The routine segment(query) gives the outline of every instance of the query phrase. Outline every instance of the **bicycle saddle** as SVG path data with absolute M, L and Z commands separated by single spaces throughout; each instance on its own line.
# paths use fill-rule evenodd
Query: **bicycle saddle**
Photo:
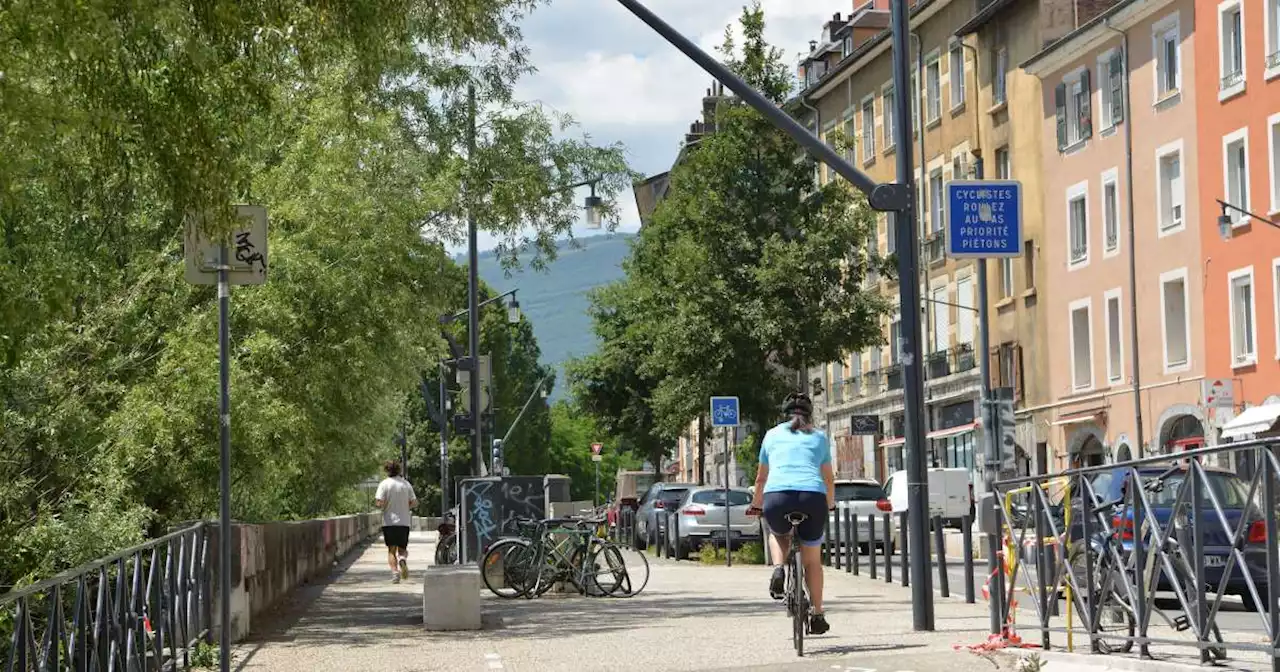
M 793 512 L 786 515 L 786 519 L 794 525 L 798 525 L 806 521 L 808 517 L 807 514 L 800 512 Z

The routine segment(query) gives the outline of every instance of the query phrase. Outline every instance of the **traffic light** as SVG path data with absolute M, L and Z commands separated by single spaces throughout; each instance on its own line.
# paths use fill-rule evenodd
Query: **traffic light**
M 503 443 L 501 439 L 494 439 L 492 445 L 492 450 L 491 473 L 495 475 L 501 475 L 503 470 Z

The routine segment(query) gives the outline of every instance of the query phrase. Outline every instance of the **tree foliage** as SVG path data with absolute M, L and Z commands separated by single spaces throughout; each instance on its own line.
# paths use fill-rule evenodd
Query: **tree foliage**
M 764 425 L 774 418 L 785 390 L 797 387 L 793 373 L 809 363 L 831 361 L 880 339 L 879 321 L 888 306 L 864 281 L 868 268 L 883 265 L 866 242 L 875 235 L 876 219 L 863 197 L 838 181 L 814 187 L 815 162 L 759 114 L 735 99 L 718 106 L 715 133 L 701 139 L 671 171 L 669 191 L 638 238 L 625 264 L 626 280 L 595 296 L 595 329 L 602 342 L 600 353 L 580 363 L 575 371 L 578 393 L 589 409 L 615 421 L 623 434 L 661 442 L 682 432 L 705 409 L 709 395 L 739 395 L 744 416 Z M 744 79 L 779 104 L 785 104 L 792 86 L 779 52 L 763 40 L 764 16 L 758 3 L 741 15 L 742 49 L 727 38 L 723 51 L 729 65 Z
M 218 472 L 216 307 L 213 289 L 188 285 L 182 277 L 182 223 L 193 212 L 211 216 L 211 234 L 226 229 L 233 203 L 262 203 L 271 215 L 271 279 L 262 287 L 236 289 L 232 311 L 233 512 L 241 520 L 319 515 L 349 507 L 351 488 L 396 451 L 392 439 L 423 379 L 444 353 L 436 318 L 461 306 L 462 277 L 443 247 L 460 239 L 467 212 L 503 242 L 505 254 L 527 243 L 549 256 L 581 211 L 564 185 L 601 174 L 601 194 L 611 197 L 629 180 L 619 147 L 597 147 L 574 133 L 569 119 L 512 97 L 516 80 L 529 70 L 518 24 L 535 0 L 432 0 L 181 2 L 177 0 L 13 1 L 0 6 L 0 278 L 0 589 L 99 555 L 174 522 L 216 513 Z M 499 394 L 526 395 L 539 366 L 529 326 L 495 329 L 486 315 L 484 345 L 511 356 L 502 361 Z M 467 151 L 468 87 L 478 92 L 476 149 Z M 536 413 L 524 420 L 529 453 L 547 421 Z M 500 413 L 509 413 L 515 400 L 502 397 Z

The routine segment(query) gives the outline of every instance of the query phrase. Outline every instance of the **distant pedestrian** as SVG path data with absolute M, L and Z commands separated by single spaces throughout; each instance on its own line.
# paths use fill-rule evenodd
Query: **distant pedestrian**
M 383 465 L 388 477 L 379 483 L 375 496 L 375 505 L 383 511 L 383 520 L 382 531 L 388 551 L 388 562 L 393 574 L 392 583 L 398 583 L 408 578 L 407 556 L 412 510 L 418 504 L 412 485 L 401 474 L 401 465 L 392 459 Z

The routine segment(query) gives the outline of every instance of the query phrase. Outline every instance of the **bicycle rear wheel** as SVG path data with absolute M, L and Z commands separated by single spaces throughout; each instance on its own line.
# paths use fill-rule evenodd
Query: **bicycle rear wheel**
M 522 596 L 528 592 L 537 576 L 534 566 L 535 550 L 529 541 L 522 539 L 505 539 L 497 542 L 486 552 L 481 563 L 482 578 L 486 587 L 497 596 L 507 599 L 514 599 Z
M 790 559 L 792 580 L 790 601 L 793 609 L 793 641 L 798 657 L 804 657 L 804 638 L 807 628 L 807 620 L 808 610 L 807 597 L 804 585 L 803 565 L 799 560 L 799 554 L 792 551 L 793 554 Z

